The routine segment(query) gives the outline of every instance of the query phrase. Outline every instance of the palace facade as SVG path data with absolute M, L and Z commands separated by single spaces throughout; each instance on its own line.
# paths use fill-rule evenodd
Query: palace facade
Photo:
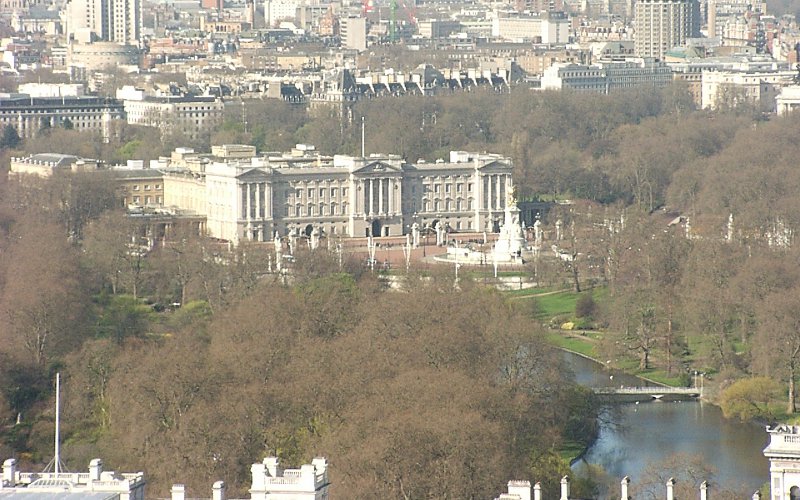
M 275 235 L 310 235 L 315 229 L 328 236 L 389 236 L 409 233 L 415 222 L 420 229 L 444 224 L 451 231 L 482 232 L 498 232 L 507 200 L 513 192 L 511 159 L 499 155 L 483 153 L 451 152 L 449 161 L 408 163 L 398 155 L 376 154 L 360 157 L 342 155 L 322 156 L 312 146 L 299 145 L 289 153 L 267 153 L 259 156 L 254 147 L 243 145 L 213 146 L 210 156 L 182 148 L 151 166 L 163 172 L 164 206 L 188 210 L 206 216 L 208 235 L 237 244 L 243 241 L 271 241 Z

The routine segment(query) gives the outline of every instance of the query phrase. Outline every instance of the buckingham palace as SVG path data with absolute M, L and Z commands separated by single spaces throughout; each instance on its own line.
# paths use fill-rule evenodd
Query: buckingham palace
M 163 172 L 164 206 L 189 210 L 206 217 L 206 227 L 210 236 L 237 244 L 243 241 L 270 241 L 274 235 L 310 235 L 315 229 L 329 236 L 394 236 L 408 233 L 415 222 L 422 228 L 445 224 L 451 231 L 494 232 L 498 230 L 509 195 L 513 192 L 512 163 L 509 158 L 494 154 L 453 151 L 448 160 L 407 162 L 396 154 L 371 154 L 363 157 L 342 155 L 322 156 L 311 145 L 297 145 L 291 152 L 259 154 L 252 145 L 221 145 L 212 147 L 211 154 L 198 153 L 188 148 L 177 148 L 170 157 L 153 162 L 150 167 Z

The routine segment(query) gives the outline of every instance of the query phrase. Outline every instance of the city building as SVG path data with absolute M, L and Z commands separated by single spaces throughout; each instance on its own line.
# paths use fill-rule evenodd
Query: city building
M 142 4 L 140 0 L 69 0 L 66 5 L 66 26 L 67 38 L 80 39 L 85 42 L 92 41 L 92 35 L 99 40 L 113 42 L 120 44 L 137 46 L 141 37 L 142 27 Z M 87 31 L 90 35 L 86 35 Z
M 9 173 L 14 174 L 34 175 L 40 177 L 50 177 L 58 172 L 93 171 L 99 169 L 99 164 L 97 160 L 86 159 L 71 155 L 67 155 L 50 153 L 39 153 L 24 157 L 11 157 Z
M 116 92 L 117 100 L 122 100 L 128 124 L 156 127 L 165 132 L 178 131 L 193 139 L 199 137 L 202 133 L 211 131 L 222 124 L 223 119 L 224 105 L 221 98 L 213 96 L 150 96 L 143 90 L 129 86 L 125 86 Z
M 652 57 L 663 60 L 666 52 L 674 47 L 684 45 L 687 39 L 699 37 L 700 33 L 700 8 L 698 0 L 636 0 L 635 5 L 635 52 L 638 57 Z
M 766 428 L 770 439 L 768 446 L 764 450 L 764 455 L 770 460 L 770 480 L 771 500 L 779 500 L 792 499 L 800 497 L 800 426 L 792 426 L 784 424 Z
M 62 21 L 58 9 L 54 8 L 44 8 L 44 6 L 34 5 L 26 12 L 14 12 L 11 22 L 12 26 L 17 32 L 24 33 L 41 33 L 52 36 L 60 36 L 63 32 Z
M 498 231 L 507 200 L 513 191 L 511 160 L 498 155 L 452 152 L 448 161 L 408 163 L 396 155 L 375 154 L 362 157 L 339 155 L 332 157 L 321 156 L 312 146 L 299 145 L 289 153 L 268 153 L 258 157 L 253 146 L 225 145 L 213 147 L 211 155 L 198 153 L 184 148 L 152 166 L 164 171 L 164 206 L 193 211 L 206 216 L 208 235 L 237 244 L 243 241 L 270 241 L 276 232 L 281 235 L 307 235 L 316 229 L 322 234 L 348 236 L 386 236 L 406 234 L 415 222 L 424 228 L 446 223 L 453 231 Z
M 598 66 L 603 69 L 606 77 L 609 92 L 645 86 L 658 88 L 668 86 L 673 80 L 672 71 L 665 63 L 653 58 L 626 58 L 619 60 L 602 60 L 597 62 Z
M 159 169 L 146 168 L 143 162 L 129 161 L 127 165 L 115 166 L 110 168 L 117 186 L 119 196 L 123 207 L 159 207 L 163 205 L 163 174 Z
M 92 96 L 34 97 L 25 94 L 0 94 L 0 128 L 10 124 L 16 129 L 19 136 L 25 138 L 34 137 L 42 128 L 66 126 L 82 131 L 94 131 L 100 133 L 104 141 L 110 138 L 112 121 L 124 119 L 124 111 L 122 103 L 114 99 Z
M 563 12 L 544 12 L 537 16 L 523 15 L 498 15 L 493 21 L 492 36 L 505 40 L 518 41 L 531 41 L 535 43 L 552 44 L 565 44 L 570 41 L 571 27 L 569 20 Z
M 66 63 L 72 75 L 84 80 L 91 72 L 108 70 L 112 68 L 118 69 L 127 66 L 137 67 L 140 53 L 136 46 L 104 41 L 96 41 L 84 43 L 74 41 L 67 46 Z
M 763 72 L 788 71 L 792 68 L 789 63 L 776 61 L 770 57 L 762 55 L 738 55 L 726 57 L 691 57 L 667 63 L 672 70 L 674 80 L 684 82 L 692 96 L 696 106 L 702 107 L 703 103 L 702 96 L 702 76 L 704 72 L 717 71 L 750 72 L 750 73 Z
M 103 462 L 99 459 L 91 460 L 87 473 L 53 472 L 22 472 L 18 470 L 16 460 L 12 458 L 4 461 L 0 481 L 0 499 L 8 500 L 145 500 L 145 483 L 143 472 L 131 473 L 119 473 L 103 470 Z
M 792 71 L 748 72 L 724 71 L 703 71 L 701 82 L 702 89 L 701 104 L 702 109 L 716 109 L 722 107 L 733 107 L 746 103 L 756 106 L 759 110 L 767 112 L 775 112 L 776 100 L 782 88 L 793 84 L 796 73 Z
M 264 17 L 267 28 L 276 27 L 282 21 L 294 21 L 297 15 L 297 10 L 301 5 L 300 0 L 265 0 L 263 5 L 264 9 Z
M 419 35 L 425 38 L 433 39 L 450 37 L 454 33 L 460 32 L 462 28 L 461 24 L 458 20 L 446 19 L 426 19 L 418 22 L 417 27 Z
M 776 110 L 778 115 L 784 115 L 794 111 L 800 108 L 800 85 L 792 85 L 784 87 L 776 98 Z
M 593 65 L 585 65 L 565 63 L 558 63 L 545 70 L 541 79 L 541 89 L 546 90 L 558 90 L 569 89 L 575 91 L 586 92 L 607 93 L 641 86 L 662 87 L 669 85 L 673 78 L 670 68 L 663 62 L 650 58 L 634 58 L 630 57 L 617 60 L 602 60 Z
M 341 42 L 341 47 L 356 50 L 360 52 L 366 50 L 367 42 L 367 18 L 359 16 L 348 16 L 339 19 L 339 26 Z
M 596 66 L 568 63 L 556 63 L 544 70 L 541 79 L 541 88 L 544 90 L 561 90 L 568 89 L 580 92 L 584 92 L 607 93 L 607 83 L 605 75 L 602 68 Z

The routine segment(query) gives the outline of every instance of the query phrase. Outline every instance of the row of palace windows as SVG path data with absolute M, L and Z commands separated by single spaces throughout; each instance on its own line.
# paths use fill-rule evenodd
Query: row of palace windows
M 144 184 L 143 186 L 143 190 L 146 191 L 150 191 L 151 189 L 151 185 L 149 184 Z M 153 190 L 160 190 L 161 188 L 161 184 L 153 184 L 152 187 Z M 132 186 L 132 190 L 135 191 L 139 191 L 141 186 L 137 184 Z
M 154 196 L 156 197 L 148 196 L 141 197 L 139 196 L 132 196 L 132 204 L 139 205 L 142 201 L 146 205 L 153 203 L 158 204 L 162 204 L 163 200 L 161 196 Z
M 334 187 L 332 188 L 306 188 L 306 199 L 313 199 L 318 194 L 319 199 L 323 199 L 327 197 L 334 199 L 339 196 L 339 188 Z M 303 195 L 303 189 L 295 189 L 294 193 L 295 199 L 300 199 Z M 341 187 L 341 196 L 345 198 L 348 196 L 348 187 Z M 285 190 L 284 195 L 287 200 L 292 196 L 292 190 Z
M 444 186 L 444 193 L 451 193 L 454 185 L 456 193 L 462 193 L 464 190 L 464 183 L 451 184 L 453 183 L 442 184 L 434 184 L 432 185 L 428 184 L 424 185 L 424 193 L 428 193 L 432 192 L 437 194 L 442 191 L 442 186 Z M 469 193 L 473 192 L 473 184 L 469 182 L 466 186 Z M 412 186 L 412 195 L 415 191 L 414 185 Z
M 348 203 L 345 202 L 340 205 L 336 203 L 332 203 L 329 205 L 322 204 L 318 206 L 310 204 L 305 207 L 303 205 L 297 204 L 293 206 L 289 204 L 285 205 L 285 216 L 296 217 L 311 216 L 344 215 L 348 215 Z

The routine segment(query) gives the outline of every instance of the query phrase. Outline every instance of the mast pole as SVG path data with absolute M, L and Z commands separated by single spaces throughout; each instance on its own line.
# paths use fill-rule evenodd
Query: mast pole
M 361 131 L 361 157 L 364 158 L 365 156 L 365 118 L 366 117 L 362 116 Z
M 60 446 L 59 448 L 60 428 L 60 373 L 56 373 L 56 403 L 55 422 L 54 467 L 56 478 L 58 478 L 60 461 Z

